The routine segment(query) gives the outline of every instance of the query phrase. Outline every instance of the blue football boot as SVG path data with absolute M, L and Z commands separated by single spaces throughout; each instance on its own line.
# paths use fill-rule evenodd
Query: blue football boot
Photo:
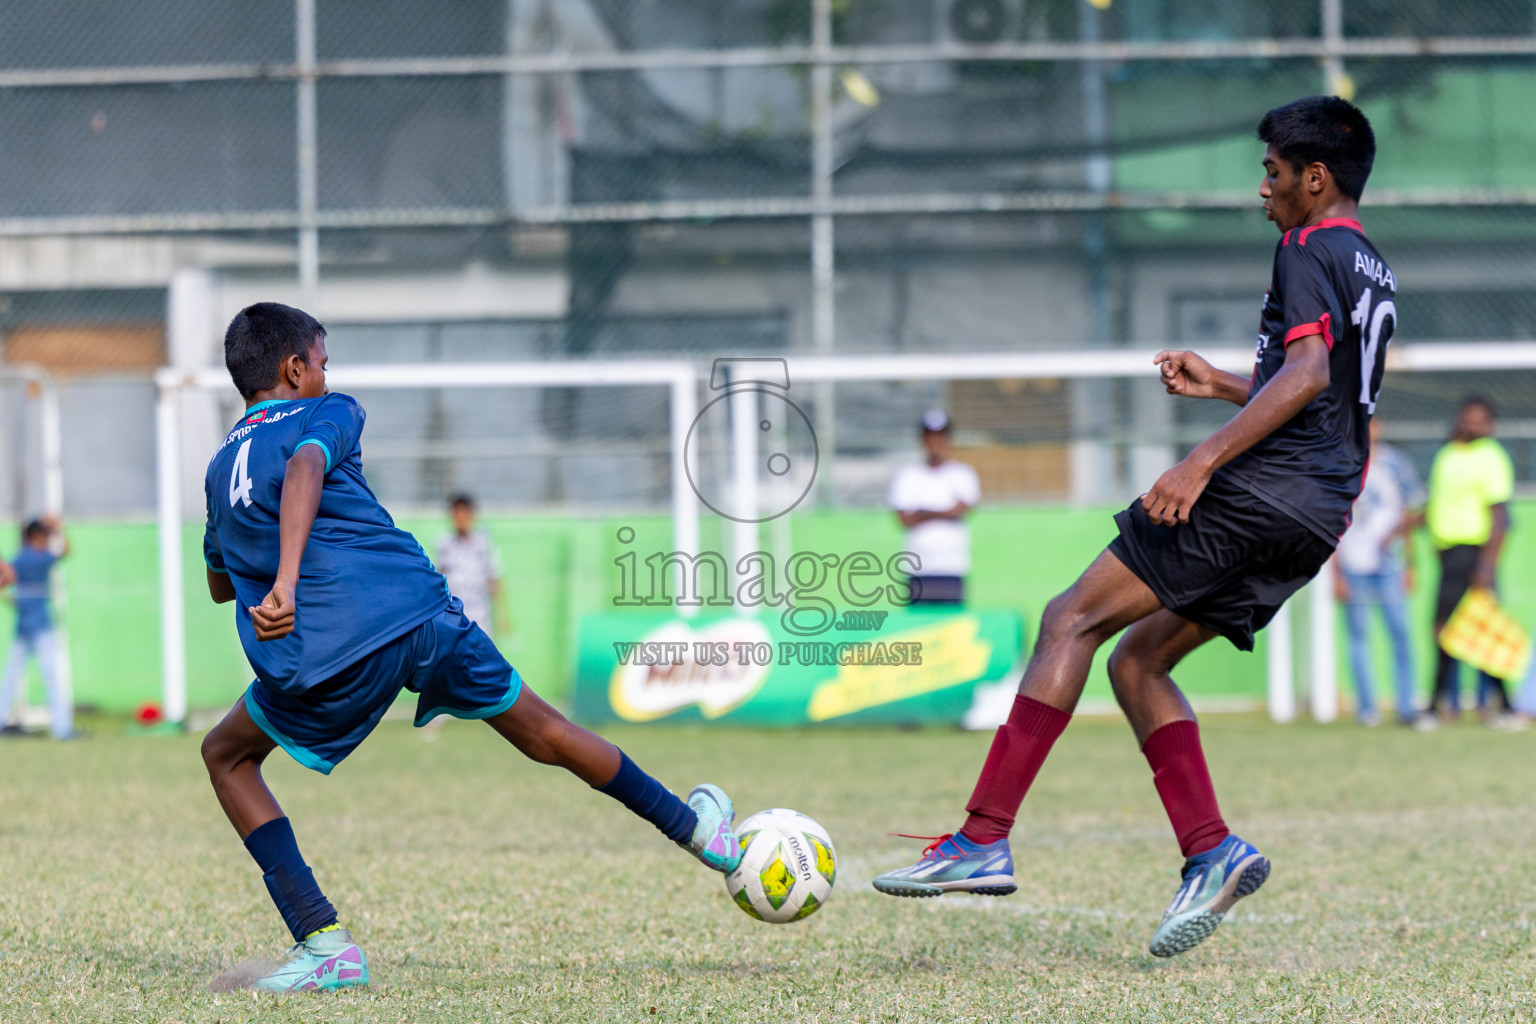
M 689 794 L 686 803 L 696 813 L 697 823 L 691 839 L 677 844 L 696 857 L 709 868 L 727 874 L 735 870 L 741 861 L 742 853 L 740 842 L 732 827 L 735 815 L 731 799 L 717 786 L 705 783 L 695 787 Z
M 922 858 L 915 864 L 879 875 L 871 882 L 877 890 L 888 895 L 908 897 L 929 897 L 951 892 L 971 892 L 979 895 L 1002 896 L 1016 892 L 1010 848 L 1006 837 L 984 845 L 974 843 L 959 834 L 947 834 L 937 837 L 903 836 L 907 838 L 930 838 L 935 840 L 924 849 Z
M 304 941 L 290 948 L 283 964 L 268 974 L 253 981 L 252 987 L 261 991 L 280 993 L 294 993 L 306 991 L 321 991 L 367 985 L 369 981 L 367 961 L 360 947 L 355 944 L 349 931 L 334 926 L 307 935 Z
M 1187 859 L 1182 872 L 1183 881 L 1150 943 L 1150 952 L 1156 956 L 1169 957 L 1189 950 L 1210 936 L 1236 901 L 1257 891 L 1265 883 L 1271 868 L 1270 861 L 1253 846 L 1235 835 L 1229 835 L 1222 843 L 1212 849 Z

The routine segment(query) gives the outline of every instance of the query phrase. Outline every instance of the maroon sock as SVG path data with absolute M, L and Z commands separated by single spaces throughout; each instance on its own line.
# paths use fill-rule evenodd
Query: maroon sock
M 1214 848 L 1231 833 L 1221 815 L 1200 742 L 1197 723 L 1190 721 L 1176 721 L 1154 731 L 1141 749 L 1153 771 L 1154 783 L 1165 807 L 1183 855 L 1187 858 Z
M 1055 742 L 1070 721 L 1071 714 L 1019 694 L 1006 723 L 998 730 L 967 808 L 969 816 L 960 833 L 974 843 L 988 843 L 1008 836 L 1020 805 Z

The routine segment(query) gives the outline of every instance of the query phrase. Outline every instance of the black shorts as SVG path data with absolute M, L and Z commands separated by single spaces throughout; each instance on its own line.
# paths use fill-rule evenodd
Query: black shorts
M 1435 621 L 1443 623 L 1448 620 L 1471 585 L 1481 559 L 1482 547 L 1474 545 L 1455 545 L 1438 552 L 1441 572 L 1437 592 L 1435 610 Z
M 934 575 L 932 576 L 908 576 L 908 582 L 912 592 L 911 605 L 958 605 L 964 602 L 964 577 L 948 575 L 944 576 Z
M 1166 609 L 1226 637 L 1241 650 L 1252 651 L 1255 633 L 1269 623 L 1282 604 L 1313 577 L 1332 554 L 1335 547 L 1306 526 L 1241 487 L 1216 476 L 1193 506 L 1189 524 L 1171 527 L 1154 525 L 1137 501 L 1114 517 L 1120 532 L 1108 549 L 1152 590 Z

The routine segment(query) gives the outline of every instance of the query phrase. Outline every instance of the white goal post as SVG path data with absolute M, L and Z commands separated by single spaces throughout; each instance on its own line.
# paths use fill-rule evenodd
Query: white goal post
M 700 545 L 698 501 L 690 487 L 677 485 L 685 476 L 683 460 L 688 429 L 697 413 L 698 372 L 686 361 L 627 361 L 573 362 L 383 364 L 342 366 L 327 372 L 328 384 L 336 389 L 388 389 L 663 385 L 669 389 L 671 486 L 674 549 L 694 553 Z M 162 707 L 168 721 L 185 722 L 187 711 L 182 545 L 181 440 L 177 396 L 182 390 L 233 391 L 226 370 L 209 368 L 193 372 L 166 368 L 156 373 L 158 392 L 156 414 L 158 539 L 161 601 Z
M 669 391 L 670 497 L 675 551 L 698 553 L 702 503 L 687 482 L 684 459 L 689 430 L 699 411 L 699 391 L 711 384 L 711 365 L 686 360 L 640 360 L 577 361 L 352 365 L 334 368 L 327 377 L 336 390 L 371 389 L 663 386 Z M 1079 349 L 1009 354 L 933 355 L 787 356 L 795 382 L 862 382 L 982 379 L 1148 379 L 1154 374 L 1151 349 Z M 157 373 L 157 489 L 164 713 L 170 721 L 185 722 L 187 711 L 182 542 L 182 439 L 177 396 L 186 391 L 232 391 L 226 372 L 218 367 L 192 371 L 165 368 Z M 1393 347 L 1388 355 L 1388 372 L 1416 372 L 1536 369 L 1536 342 L 1464 342 Z M 1309 587 L 1309 707 L 1314 720 L 1330 722 L 1338 715 L 1334 600 L 1328 566 Z M 1269 627 L 1266 705 L 1273 720 L 1284 722 L 1296 717 L 1291 606 L 1286 605 Z M 1243 374 L 1253 369 L 1252 347 L 1201 349 L 1201 354 L 1219 368 Z M 756 476 L 737 460 L 733 475 L 737 509 L 750 508 L 757 496 Z M 736 551 L 755 550 L 757 522 L 731 523 L 731 544 Z

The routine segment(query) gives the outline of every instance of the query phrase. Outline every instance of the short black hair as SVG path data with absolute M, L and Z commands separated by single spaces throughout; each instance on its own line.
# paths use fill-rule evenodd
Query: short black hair
M 226 331 L 224 343 L 226 366 L 242 398 L 249 399 L 261 391 L 277 385 L 280 365 L 291 355 L 297 355 L 307 363 L 310 351 L 317 339 L 325 337 L 327 331 L 314 317 L 300 310 L 276 302 L 262 302 L 243 308 L 231 321 Z
M 459 506 L 464 506 L 472 510 L 476 507 L 476 503 L 473 497 L 466 493 L 458 493 L 451 496 L 448 503 L 450 509 Z
M 47 538 L 50 532 L 47 526 L 39 519 L 32 519 L 26 523 L 22 530 L 22 535 L 25 541 L 30 541 L 35 537 L 40 537 Z
M 1371 171 L 1375 153 L 1374 134 L 1366 116 L 1351 103 L 1339 97 L 1317 95 L 1302 98 L 1266 112 L 1257 129 L 1258 139 L 1272 147 L 1299 172 L 1310 163 L 1324 163 L 1343 194 L 1358 201 Z
M 1497 415 L 1495 407 L 1491 401 L 1482 395 L 1474 393 L 1466 396 L 1462 399 L 1457 408 L 1457 415 L 1473 407 L 1482 407 L 1490 417 L 1496 419 Z

